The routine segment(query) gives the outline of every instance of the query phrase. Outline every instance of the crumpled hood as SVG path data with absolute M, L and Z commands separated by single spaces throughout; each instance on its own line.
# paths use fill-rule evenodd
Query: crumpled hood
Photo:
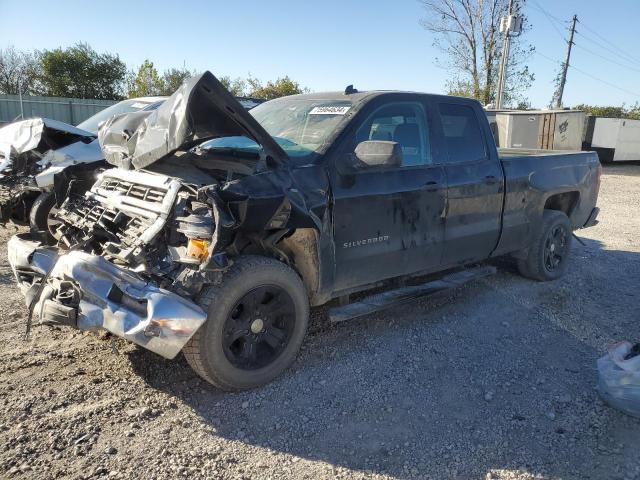
M 4 171 L 12 165 L 14 159 L 20 155 L 33 151 L 42 156 L 48 152 L 65 147 L 77 142 L 89 143 L 96 138 L 96 135 L 63 122 L 44 118 L 33 118 L 12 123 L 0 129 L 0 172 Z
M 246 136 L 262 146 L 266 155 L 282 162 L 288 156 L 275 141 L 215 77 L 212 73 L 207 72 L 189 79 L 156 110 L 124 114 L 111 118 L 99 131 L 99 141 L 107 162 L 118 167 L 141 169 L 178 150 L 186 150 L 202 142 L 213 138 L 233 136 Z

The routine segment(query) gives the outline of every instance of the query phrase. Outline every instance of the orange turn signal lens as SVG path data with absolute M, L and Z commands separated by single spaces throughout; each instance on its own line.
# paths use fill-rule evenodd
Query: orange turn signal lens
M 205 240 L 193 239 L 189 239 L 187 249 L 187 255 L 190 257 L 196 258 L 202 261 L 206 260 L 208 253 L 209 242 Z

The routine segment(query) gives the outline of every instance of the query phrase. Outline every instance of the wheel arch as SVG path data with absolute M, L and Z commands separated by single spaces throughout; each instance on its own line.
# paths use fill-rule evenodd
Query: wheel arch
M 566 214 L 570 219 L 578 204 L 580 199 L 580 193 L 576 190 L 555 193 L 547 197 L 542 210 L 551 210 L 560 211 Z
M 298 228 L 291 231 L 285 230 L 273 233 L 265 237 L 254 237 L 246 239 L 249 243 L 241 250 L 241 254 L 255 254 L 273 258 L 284 263 L 294 270 L 301 277 L 311 305 L 319 305 L 327 301 L 326 295 L 322 295 L 321 280 L 321 259 L 319 233 L 314 228 Z

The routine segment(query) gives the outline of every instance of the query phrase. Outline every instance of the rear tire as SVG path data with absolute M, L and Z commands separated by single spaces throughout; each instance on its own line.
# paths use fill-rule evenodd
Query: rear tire
M 47 232 L 46 236 L 48 244 L 55 244 L 56 240 L 54 236 L 54 227 L 58 222 L 54 221 L 52 217 L 55 213 L 57 211 L 55 195 L 53 192 L 43 192 L 34 201 L 29 214 L 29 223 L 32 232 Z
M 271 258 L 254 256 L 239 257 L 225 274 L 221 284 L 204 288 L 198 302 L 208 313 L 207 320 L 188 342 L 183 351 L 187 361 L 197 374 L 220 389 L 231 391 L 250 389 L 266 384 L 284 371 L 295 359 L 307 330 L 309 315 L 309 306 L 307 293 L 299 276 L 285 264 Z
M 521 275 L 539 281 L 549 281 L 557 279 L 563 276 L 567 270 L 572 240 L 572 232 L 570 220 L 564 212 L 551 210 L 544 210 L 541 228 L 534 237 L 529 249 L 526 259 L 518 260 L 518 268 Z

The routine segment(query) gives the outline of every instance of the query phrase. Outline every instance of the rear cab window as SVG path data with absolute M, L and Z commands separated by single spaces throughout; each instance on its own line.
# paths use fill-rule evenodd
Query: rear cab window
M 446 159 L 447 163 L 462 163 L 478 161 L 486 158 L 486 150 L 484 138 L 480 125 L 475 112 L 472 107 L 466 105 L 443 103 L 439 103 L 438 108 L 442 126 L 445 145 L 447 149 L 447 155 Z

